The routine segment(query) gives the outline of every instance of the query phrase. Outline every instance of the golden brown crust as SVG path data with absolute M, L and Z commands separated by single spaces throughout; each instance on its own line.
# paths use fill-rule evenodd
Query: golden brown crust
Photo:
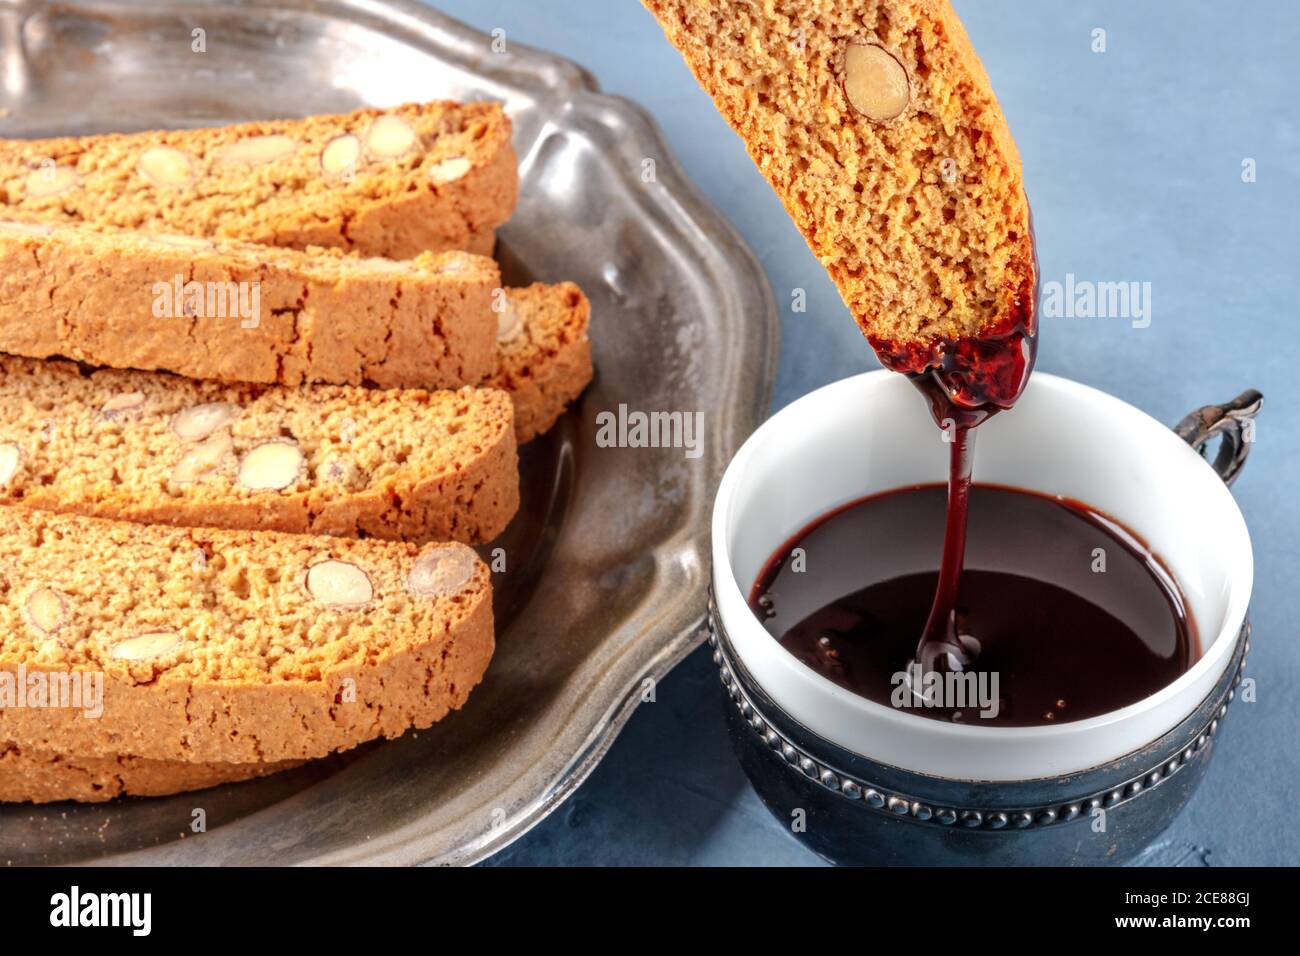
M 300 766 L 298 761 L 233 764 L 154 760 L 124 755 L 97 757 L 82 757 L 30 750 L 13 743 L 0 742 L 0 802 L 37 804 L 66 801 L 98 803 L 124 796 L 159 797 L 258 778 Z
M 590 343 L 588 336 L 590 303 L 576 284 L 566 282 L 554 285 L 534 284 L 528 287 L 507 290 L 508 315 L 502 319 L 502 329 L 513 329 L 510 335 L 498 343 L 498 367 L 485 384 L 508 391 L 514 399 L 517 438 L 521 444 L 550 429 L 558 418 L 589 384 L 593 374 Z
M 0 507 L 0 692 L 40 681 L 51 688 L 75 673 L 84 689 L 102 678 L 102 694 L 65 694 L 63 706 L 50 706 L 53 695 L 0 706 L 0 738 L 37 751 L 100 757 L 120 754 L 195 762 L 250 763 L 308 759 L 427 726 L 462 706 L 486 669 L 494 648 L 490 572 L 463 544 L 419 549 L 411 545 L 273 533 L 172 529 Z M 346 566 L 365 576 L 370 592 L 362 597 L 312 575 L 321 565 Z M 32 599 L 39 590 L 59 594 L 58 630 L 41 627 Z M 437 568 L 433 592 L 417 588 L 417 574 L 433 555 Z
M 0 140 L 0 214 L 29 221 L 98 223 L 303 248 L 316 245 L 399 259 L 447 249 L 479 251 L 497 227 L 509 219 L 517 198 L 517 170 L 511 142 L 511 124 L 499 104 L 438 102 L 295 120 L 262 121 L 213 129 L 162 131 L 42 140 Z M 391 159 L 373 155 L 364 147 L 371 129 L 380 117 L 396 119 L 414 131 L 419 143 L 408 153 Z M 180 152 L 175 167 L 190 180 L 181 185 L 161 185 L 142 169 L 141 156 L 156 146 Z M 361 152 L 352 175 L 328 175 L 321 166 L 324 148 L 343 135 L 356 137 Z M 258 137 L 267 144 L 286 143 L 286 150 L 260 163 L 230 162 L 231 149 Z
M 394 388 L 444 388 L 479 382 L 493 370 L 496 330 L 490 300 L 501 279 L 494 261 L 462 252 L 429 253 L 409 262 L 343 256 L 334 250 L 301 252 L 227 240 L 190 240 L 97 226 L 36 227 L 0 222 L 0 351 L 37 358 L 60 356 L 112 367 L 166 370 L 195 378 L 297 385 L 321 382 Z
M 979 335 L 1002 324 L 1033 279 L 1033 250 L 1019 157 L 984 70 L 947 0 L 768 0 L 759 4 L 724 0 L 644 0 L 721 112 L 744 140 L 750 154 L 825 267 L 865 333 L 877 341 L 906 344 Z M 881 47 L 904 68 L 909 82 L 910 104 L 895 120 L 869 119 L 849 101 L 844 76 L 845 49 L 854 43 Z
M 86 374 L 70 363 L 0 356 L 0 450 L 17 449 L 17 463 L 0 476 L 0 504 L 159 524 L 372 537 L 389 540 L 483 542 L 496 537 L 512 519 L 520 501 L 513 407 L 509 397 L 497 389 L 464 388 L 456 391 L 378 390 L 340 386 L 314 386 L 297 389 L 197 382 L 161 373 L 107 370 Z M 303 455 L 300 475 L 284 488 L 254 491 L 241 482 L 241 465 L 253 450 L 270 441 L 289 442 Z M 227 417 L 208 434 L 178 434 L 176 422 L 209 408 Z M 204 472 L 183 472 L 200 448 L 218 440 L 225 450 Z M 134 406 L 111 414 L 102 410 L 127 396 Z

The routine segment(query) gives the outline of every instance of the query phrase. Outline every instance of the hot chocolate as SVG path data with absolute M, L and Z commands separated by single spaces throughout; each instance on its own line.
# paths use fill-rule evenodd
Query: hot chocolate
M 1185 671 L 1201 655 L 1195 628 L 1171 575 L 1140 538 L 1115 521 L 1080 503 L 1014 489 L 981 485 L 970 487 L 965 569 L 952 596 L 950 631 L 970 647 L 968 671 L 938 681 L 910 666 L 941 575 L 934 567 L 950 519 L 943 485 L 928 485 L 871 496 L 818 519 L 774 554 L 754 586 L 749 602 L 769 632 L 800 660 L 829 679 L 869 699 L 931 717 L 972 724 L 1029 725 L 1079 720 L 1129 705 L 1160 689 Z

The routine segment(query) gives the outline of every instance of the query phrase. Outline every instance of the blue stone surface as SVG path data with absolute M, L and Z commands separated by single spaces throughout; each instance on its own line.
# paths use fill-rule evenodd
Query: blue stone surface
M 1295 492 L 1300 456 L 1293 416 L 1300 411 L 1300 318 L 1296 284 L 1300 271 L 1300 120 L 1294 91 L 1300 36 L 1300 4 L 1228 4 L 1207 0 L 1129 5 L 1090 0 L 958 0 L 956 6 L 987 69 L 1020 148 L 1035 218 L 1044 279 L 1151 282 L 1151 322 L 1143 329 L 1124 319 L 1043 318 L 1039 367 L 1102 388 L 1171 424 L 1193 408 L 1257 387 L 1267 398 L 1250 464 L 1234 489 L 1252 531 L 1256 555 L 1255 638 L 1248 673 L 1258 681 L 1258 702 L 1233 704 L 1206 781 L 1174 826 L 1141 858 L 1144 863 L 1274 865 L 1300 863 L 1300 828 L 1294 825 L 1300 781 L 1300 634 L 1300 499 Z M 485 31 L 503 27 L 511 40 L 555 51 L 591 70 L 606 91 L 636 100 L 655 116 L 688 174 L 762 260 L 782 310 L 781 361 L 774 408 L 828 382 L 877 366 L 835 290 L 733 135 L 640 4 L 627 0 L 440 0 L 437 7 Z M 715 668 L 701 650 L 659 685 L 656 703 L 642 705 L 595 774 L 553 815 L 489 864 L 821 864 L 760 806 L 732 757 L 723 729 Z M 807 312 L 791 312 L 791 295 L 807 289 Z M 1106 52 L 1092 52 L 1096 29 L 1105 30 Z M 1243 182 L 1243 163 L 1253 159 L 1255 182 Z

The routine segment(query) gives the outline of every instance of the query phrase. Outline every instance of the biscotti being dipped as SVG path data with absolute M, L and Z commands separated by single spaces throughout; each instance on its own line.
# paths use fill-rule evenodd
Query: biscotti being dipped
M 936 362 L 949 341 L 1002 335 L 1014 327 L 1031 301 L 1036 274 L 1029 215 L 1019 156 L 986 74 L 947 0 L 770 0 L 760 4 L 723 0 L 644 0 L 715 104 L 736 132 L 833 280 L 860 326 L 881 354 L 893 352 L 895 368 L 906 351 L 923 364 Z
M 37 140 L 0 140 L 0 213 L 10 218 L 61 223 L 91 222 L 135 229 L 227 238 L 302 249 L 314 245 L 400 259 L 448 248 L 490 254 L 495 229 L 509 218 L 517 200 L 518 179 L 509 120 L 498 103 L 435 102 L 295 120 L 264 121 L 214 128 Z
M 197 378 L 293 385 L 316 382 L 441 389 L 480 382 L 494 370 L 497 323 L 492 310 L 493 293 L 501 284 L 495 261 L 463 252 L 427 253 L 408 261 L 348 256 L 334 250 L 297 251 L 228 240 L 211 240 L 84 225 L 57 226 L 0 221 L 0 351 L 38 358 L 58 356 L 120 368 L 162 369 Z
M 479 388 L 436 392 L 317 386 L 294 389 L 193 381 L 161 373 L 108 370 L 87 374 L 73 364 L 0 356 L 0 504 L 154 523 L 414 540 L 489 541 L 503 530 L 518 508 L 519 492 L 512 403 L 503 391 Z
M 69 687 L 74 674 L 82 687 L 102 680 L 102 691 L 88 708 L 85 694 L 0 706 L 0 739 L 32 752 L 98 757 L 128 754 L 151 759 L 243 763 L 310 759 L 431 724 L 462 705 L 485 671 L 494 647 L 489 570 L 465 544 L 429 546 L 266 532 L 176 529 L 0 507 L 0 688 Z

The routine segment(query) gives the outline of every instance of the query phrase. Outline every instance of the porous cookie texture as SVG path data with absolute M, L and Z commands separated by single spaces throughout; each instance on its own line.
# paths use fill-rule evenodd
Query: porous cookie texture
M 527 287 L 506 290 L 504 306 L 498 314 L 498 366 L 485 384 L 507 390 L 514 399 L 516 430 L 519 442 L 525 442 L 550 429 L 569 404 L 579 396 L 594 375 L 588 331 L 591 304 L 576 285 L 566 282 L 554 285 L 534 284 Z
M 23 695 L 0 708 L 0 739 L 32 751 L 97 757 L 132 756 L 194 762 L 254 763 L 309 759 L 429 725 L 462 706 L 488 666 L 494 648 L 490 572 L 469 547 L 459 544 L 427 546 L 306 535 L 148 526 L 0 506 L 0 687 Z M 69 691 L 75 674 L 83 686 L 102 674 L 102 707 L 85 707 L 86 696 Z
M 921 345 L 986 335 L 1012 325 L 1032 292 L 1035 269 L 1029 214 L 1018 153 L 984 70 L 947 0 L 754 0 L 644 0 L 780 198 L 873 345 Z
M 461 252 L 425 253 L 410 261 L 368 258 L 322 249 L 295 251 L 230 240 L 210 240 L 85 225 L 57 226 L 0 221 L 0 351 L 38 358 L 58 356 L 120 368 L 163 369 L 196 378 L 296 385 L 315 382 L 432 388 L 452 387 L 481 381 L 495 366 L 496 321 L 490 305 L 501 280 L 494 260 Z
M 152 760 L 124 755 L 97 757 L 81 757 L 29 750 L 12 743 L 0 742 L 0 802 L 23 803 L 45 803 L 65 801 L 101 803 L 123 796 L 156 797 L 206 789 L 220 785 L 254 779 L 299 766 L 297 761 L 234 764 L 199 763 L 171 760 Z
M 518 181 L 509 120 L 499 104 L 437 102 L 295 120 L 263 121 L 225 127 L 39 140 L 0 140 L 0 215 L 49 222 L 87 222 L 296 247 L 323 246 L 398 259 L 449 249 L 490 253 L 494 229 L 509 218 L 517 201 Z
M 519 485 L 512 402 L 502 390 L 469 387 L 453 391 L 378 390 L 341 386 L 315 386 L 298 389 L 194 381 L 162 373 L 109 370 L 89 372 L 72 363 L 0 356 L 0 504 L 152 523 L 355 536 L 423 542 L 433 540 L 488 541 L 502 531 L 518 509 Z

